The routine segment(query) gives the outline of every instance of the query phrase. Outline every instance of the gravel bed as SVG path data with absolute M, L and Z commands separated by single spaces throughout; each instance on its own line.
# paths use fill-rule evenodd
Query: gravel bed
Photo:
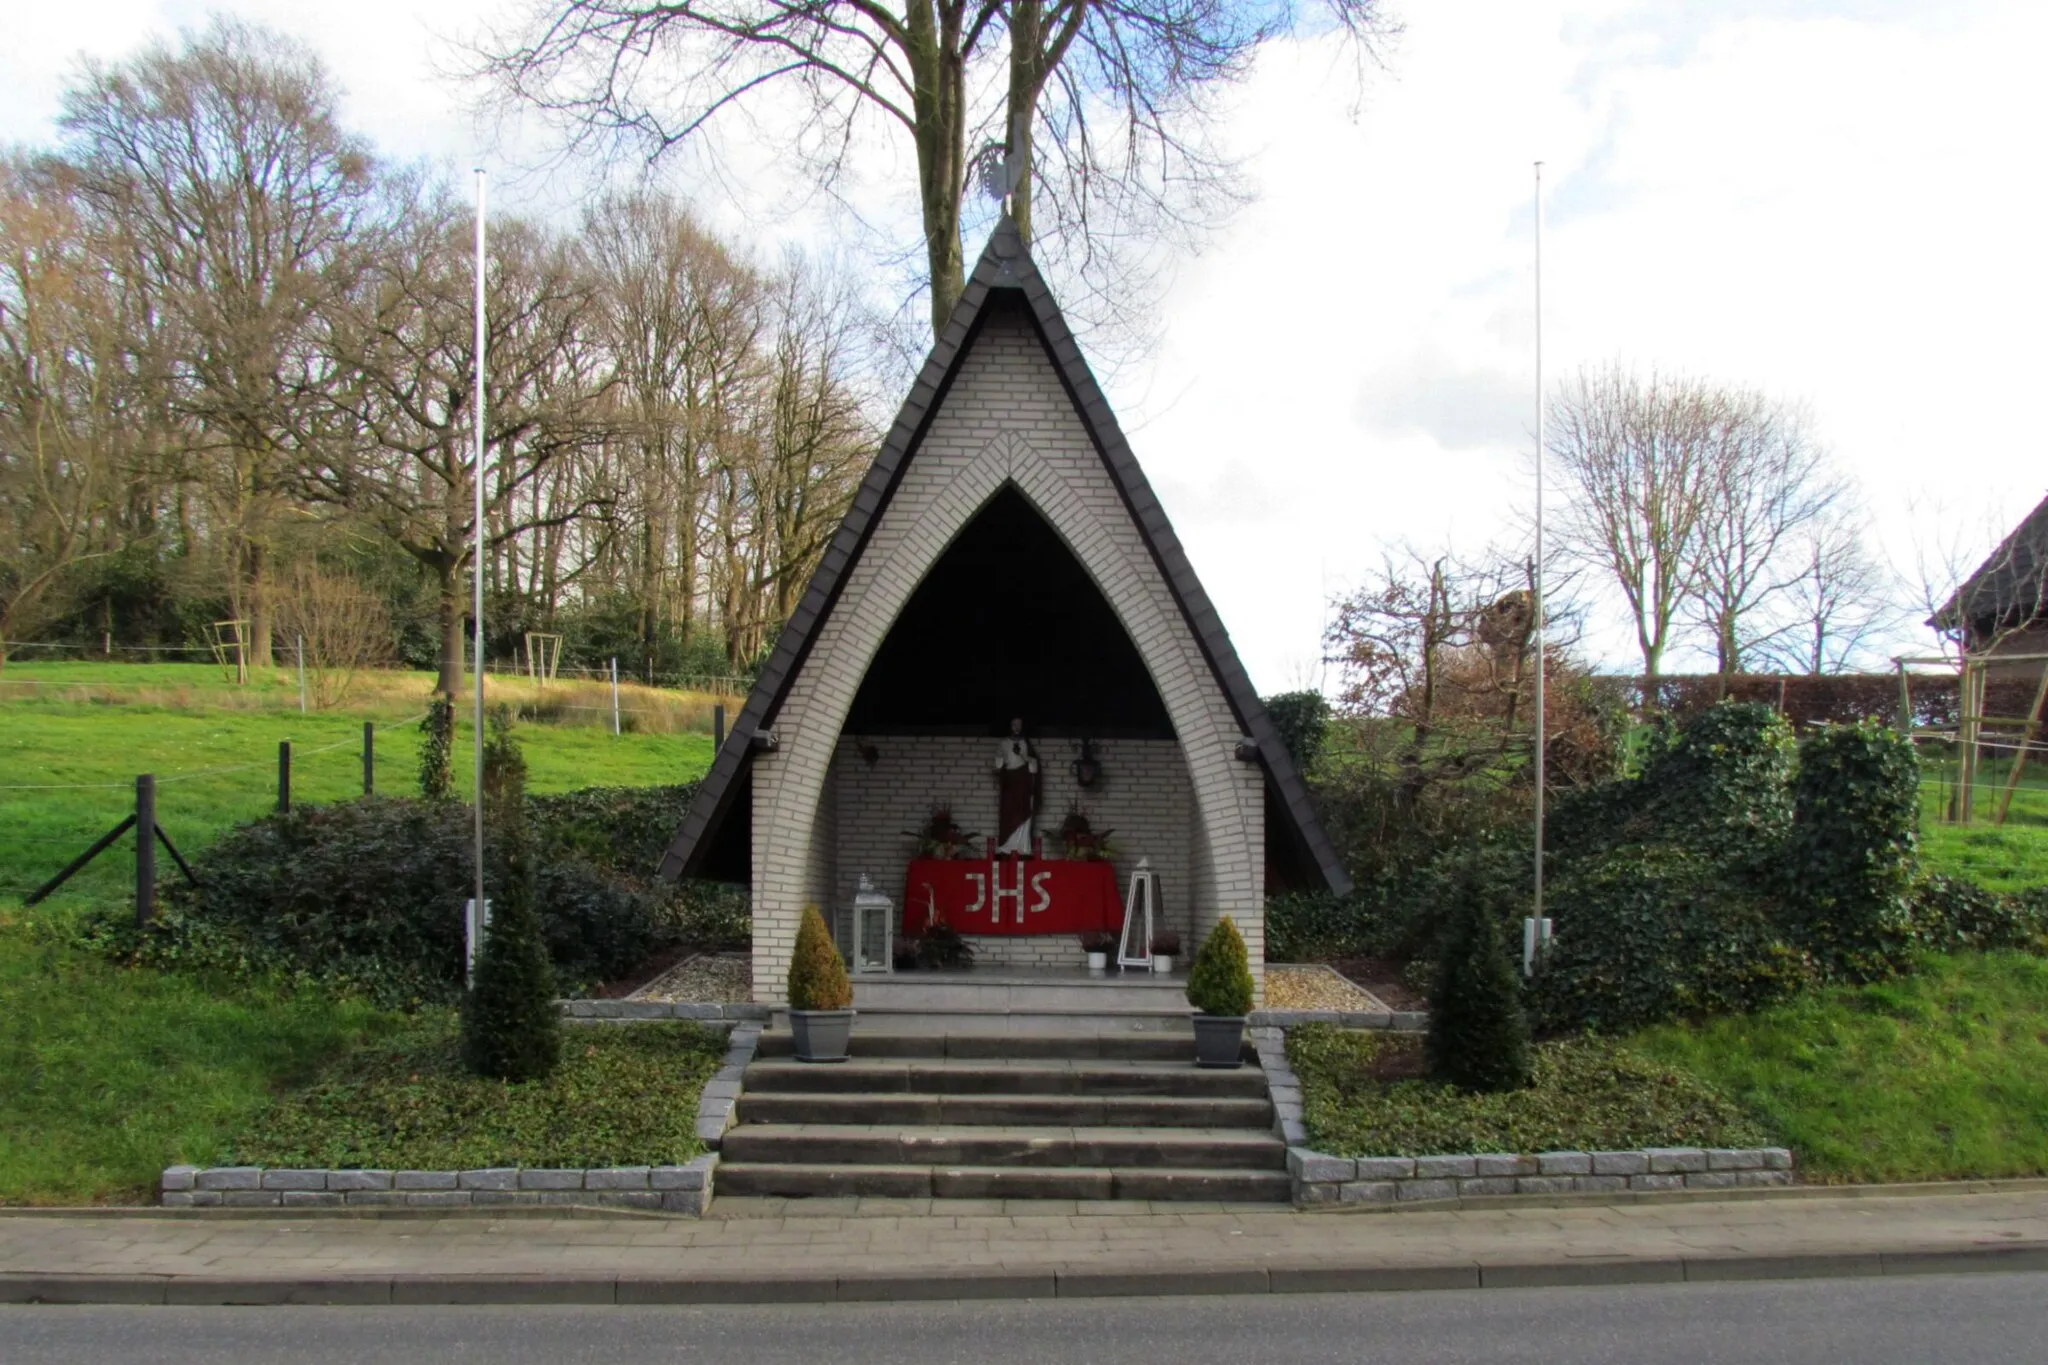
M 751 955 L 747 953 L 698 954 L 686 959 L 632 993 L 628 998 L 635 1000 L 712 1003 L 743 1002 L 752 999 Z
M 1265 1008 L 1276 1010 L 1330 1010 L 1387 1012 L 1391 1007 L 1364 989 L 1325 965 L 1267 964 Z

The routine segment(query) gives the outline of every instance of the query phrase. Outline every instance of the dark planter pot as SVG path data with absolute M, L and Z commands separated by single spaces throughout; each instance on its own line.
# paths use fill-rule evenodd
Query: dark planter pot
M 834 1010 L 800 1010 L 792 1008 L 789 1012 L 794 1054 L 797 1060 L 807 1062 L 842 1062 L 848 1060 L 851 1029 L 856 1012 L 852 1009 Z
M 1196 1065 L 1207 1068 L 1239 1068 L 1242 1064 L 1242 1041 L 1246 1020 L 1244 1016 L 1214 1016 L 1198 1013 L 1193 1016 L 1196 1050 Z

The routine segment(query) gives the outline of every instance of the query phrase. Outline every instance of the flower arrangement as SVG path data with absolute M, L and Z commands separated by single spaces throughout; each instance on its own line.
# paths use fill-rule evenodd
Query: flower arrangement
M 1154 956 L 1175 957 L 1179 956 L 1181 945 L 1180 938 L 1177 932 L 1168 930 L 1155 933 L 1150 945 L 1150 951 Z
M 1088 817 L 1075 802 L 1068 810 L 1057 833 L 1066 858 L 1083 861 L 1100 861 L 1112 857 L 1116 850 L 1108 840 L 1114 830 L 1094 831 Z
M 962 829 L 954 819 L 949 806 L 943 803 L 934 804 L 924 824 L 916 831 L 905 831 L 906 836 L 916 840 L 919 856 L 940 859 L 954 859 L 964 856 L 978 835 Z
M 1095 931 L 1079 935 L 1080 945 L 1084 953 L 1110 953 L 1117 950 L 1117 937 L 1107 932 Z

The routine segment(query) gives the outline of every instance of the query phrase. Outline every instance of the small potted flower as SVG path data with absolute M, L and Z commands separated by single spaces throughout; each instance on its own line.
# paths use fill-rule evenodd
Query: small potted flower
M 1169 975 L 1173 969 L 1174 961 L 1180 951 L 1180 940 L 1177 933 L 1169 930 L 1155 933 L 1150 945 L 1152 972 Z
M 1107 972 L 1109 954 L 1116 948 L 1116 938 L 1109 933 L 1097 931 L 1079 935 L 1081 947 L 1086 956 L 1087 969 L 1092 974 L 1102 974 Z
M 1251 1008 L 1255 986 L 1249 967 L 1247 948 L 1231 916 L 1224 916 L 1206 938 L 1191 965 L 1185 995 L 1198 1012 L 1193 1019 L 1198 1067 L 1235 1068 L 1242 1065 L 1242 1042 L 1246 1019 Z
M 1070 806 L 1058 831 L 1058 835 L 1065 858 L 1081 861 L 1103 861 L 1113 856 L 1116 851 L 1108 840 L 1114 830 L 1094 831 L 1089 818 L 1077 803 Z
M 923 953 L 923 940 L 921 935 L 899 935 L 894 939 L 892 959 L 892 965 L 897 972 L 915 970 L 920 964 Z
M 788 974 L 789 1012 L 795 1057 L 803 1062 L 844 1062 L 850 1056 L 850 1033 L 855 1015 L 852 988 L 845 965 L 818 909 L 813 905 L 804 910 Z

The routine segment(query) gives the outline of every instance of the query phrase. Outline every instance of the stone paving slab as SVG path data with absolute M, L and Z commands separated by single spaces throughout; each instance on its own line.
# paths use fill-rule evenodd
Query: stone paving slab
M 2033 1187 L 1969 1194 L 1705 1201 L 1429 1211 L 1357 1216 L 1162 1204 L 1088 1213 L 1056 1201 L 791 1201 L 839 1207 L 682 1219 L 0 1216 L 0 1301 L 182 1302 L 701 1302 L 1402 1289 L 2048 1269 L 2048 1190 Z

